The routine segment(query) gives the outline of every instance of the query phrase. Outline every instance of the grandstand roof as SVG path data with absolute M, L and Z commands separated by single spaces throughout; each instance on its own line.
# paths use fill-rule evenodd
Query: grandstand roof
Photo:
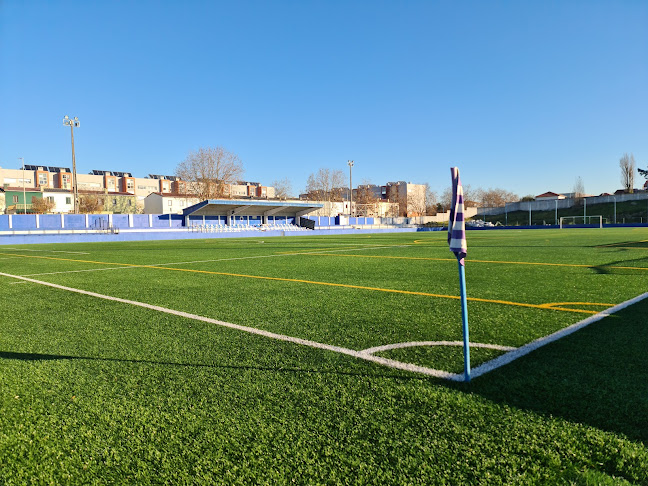
M 274 200 L 241 200 L 223 199 L 211 200 L 202 201 L 183 210 L 183 216 L 198 215 L 227 215 L 231 214 L 242 215 L 259 215 L 267 211 L 271 211 L 273 215 L 280 216 L 295 216 L 299 213 L 304 214 L 323 207 L 323 204 L 303 202 L 284 201 Z

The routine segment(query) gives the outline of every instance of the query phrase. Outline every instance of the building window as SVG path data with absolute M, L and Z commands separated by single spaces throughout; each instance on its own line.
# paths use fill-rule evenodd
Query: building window
M 18 203 L 19 201 L 19 197 L 16 195 L 14 195 L 13 198 L 13 203 Z
M 115 188 L 115 180 L 112 178 L 108 178 L 107 181 L 107 188 L 110 189 L 114 190 Z
M 128 181 L 127 179 L 127 190 L 129 190 L 129 191 L 134 189 L 134 181 L 129 179 Z
M 52 203 L 54 202 L 54 198 L 55 197 L 49 196 L 45 198 L 47 199 L 46 200 Z
M 168 205 L 170 208 L 173 204 L 173 201 L 171 200 L 168 201 Z
M 38 176 L 39 186 L 47 186 L 48 184 L 48 175 L 46 174 L 40 173 Z
M 71 197 L 66 197 L 66 204 L 69 204 L 67 205 L 71 204 Z
M 113 205 L 117 205 L 117 199 L 115 199 L 117 198 L 113 199 Z
M 132 206 L 132 200 L 128 200 L 128 206 Z
M 68 174 L 63 174 L 61 180 L 61 184 L 62 188 L 69 188 L 70 186 L 70 175 Z

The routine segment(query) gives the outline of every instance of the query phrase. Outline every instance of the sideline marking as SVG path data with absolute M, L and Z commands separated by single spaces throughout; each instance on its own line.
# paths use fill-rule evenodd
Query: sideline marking
M 231 273 L 179 268 L 172 268 L 159 266 L 109 262 L 91 261 L 52 257 L 25 255 L 16 255 L 25 258 L 31 258 L 100 264 L 105 265 L 121 265 L 125 267 L 136 268 L 144 268 L 214 275 L 231 276 L 236 277 L 275 281 L 299 283 L 365 290 L 376 291 L 408 295 L 412 295 L 459 300 L 460 296 L 429 293 L 425 292 L 381 288 L 355 285 L 338 283 L 313 281 L 308 280 Z M 493 299 L 488 299 L 473 297 L 468 297 L 467 300 L 475 302 L 491 303 L 538 309 L 591 314 L 595 314 L 595 311 L 576 309 L 546 307 L 546 304 L 531 304 Z
M 347 348 L 331 345 L 271 332 L 256 328 L 231 323 L 163 307 L 83 290 L 0 272 L 0 275 L 67 291 L 102 299 L 136 306 L 156 311 L 213 324 L 269 338 L 293 343 L 324 350 L 331 351 L 372 362 L 388 367 L 456 381 L 463 381 L 463 375 L 430 368 L 380 357 L 362 351 L 358 351 Z
M 463 341 L 418 341 L 416 342 L 404 342 L 368 348 L 361 351 L 364 353 L 374 354 L 373 353 L 411 347 L 428 346 L 462 346 L 464 345 Z M 484 348 L 505 351 L 512 351 L 517 349 L 516 347 L 493 344 L 469 342 L 470 347 L 475 348 Z
M 91 253 L 85 252 L 64 251 L 60 250 L 50 250 L 32 249 L 10 248 L 2 248 L 6 250 L 21 251 L 43 252 L 61 253 L 74 254 L 81 254 L 88 255 Z
M 648 291 L 634 298 L 607 309 L 581 321 L 560 330 L 556 332 L 533 341 L 515 350 L 493 359 L 476 367 L 471 370 L 472 377 L 476 378 L 503 366 L 543 346 L 575 332 L 589 325 L 613 314 L 629 306 L 648 298 Z
M 191 261 L 159 263 L 153 265 L 157 267 L 184 264 L 206 263 L 254 259 L 268 258 L 307 254 L 309 253 L 295 252 L 293 253 L 280 253 L 268 255 L 260 255 L 241 257 L 237 257 L 214 259 Z M 63 274 L 70 273 L 89 272 L 107 270 L 112 270 L 132 268 L 137 268 L 142 266 L 140 265 L 136 265 L 130 267 L 126 266 L 107 268 L 63 271 L 31 274 L 26 274 L 22 276 L 37 276 Z M 16 255 L 16 256 L 5 258 L 0 258 L 0 260 L 28 256 L 26 255 Z M 352 251 L 348 249 L 332 249 L 329 251 Z M 108 262 L 94 262 L 92 263 L 109 264 Z M 70 261 L 85 262 L 80 260 L 66 260 Z M 360 250 L 365 248 L 355 248 L 352 250 Z M 120 265 L 127 265 L 129 264 L 114 263 Z M 390 247 L 378 247 L 381 248 L 392 248 Z
M 24 281 L 116 302 L 124 303 L 144 308 L 217 325 L 274 339 L 339 353 L 379 364 L 384 366 L 454 381 L 464 381 L 464 374 L 457 374 L 380 357 L 369 353 L 372 348 L 363 351 L 359 351 L 275 333 L 255 328 L 239 325 L 154 305 L 91 292 L 28 278 L 0 272 L 1 276 L 18 279 Z M 558 331 L 550 335 L 538 339 L 530 343 L 473 368 L 471 377 L 476 378 L 505 365 L 543 346 L 575 332 L 614 313 L 640 301 L 648 298 L 648 292 Z

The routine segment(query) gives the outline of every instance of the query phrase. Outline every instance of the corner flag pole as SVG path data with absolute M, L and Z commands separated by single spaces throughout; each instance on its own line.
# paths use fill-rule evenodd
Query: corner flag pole
M 456 167 L 451 168 L 452 188 L 452 202 L 450 210 L 450 216 L 448 228 L 448 241 L 450 249 L 455 255 L 458 261 L 462 316 L 463 345 L 464 357 L 464 382 L 470 382 L 470 358 L 467 304 L 465 277 L 465 259 L 467 252 L 467 248 L 465 228 L 463 191 L 459 175 L 459 169 Z

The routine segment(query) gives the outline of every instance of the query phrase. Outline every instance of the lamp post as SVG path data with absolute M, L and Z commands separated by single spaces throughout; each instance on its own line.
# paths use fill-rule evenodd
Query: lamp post
M 73 131 L 74 127 L 79 127 L 80 123 L 77 116 L 71 119 L 66 115 L 63 120 L 63 124 L 66 126 L 70 126 L 71 130 L 72 161 L 73 179 L 73 186 L 74 214 L 78 214 L 78 195 L 77 178 L 75 158 L 74 141 L 74 133 Z
M 353 201 L 352 188 L 352 168 L 354 165 L 354 161 L 352 160 L 348 160 L 348 163 L 350 171 L 350 199 L 349 214 L 353 216 L 352 205 Z
M 22 176 L 23 196 L 23 204 L 24 214 L 26 214 L 26 200 L 25 179 L 25 174 L 24 159 L 23 157 L 19 157 L 22 163 Z

